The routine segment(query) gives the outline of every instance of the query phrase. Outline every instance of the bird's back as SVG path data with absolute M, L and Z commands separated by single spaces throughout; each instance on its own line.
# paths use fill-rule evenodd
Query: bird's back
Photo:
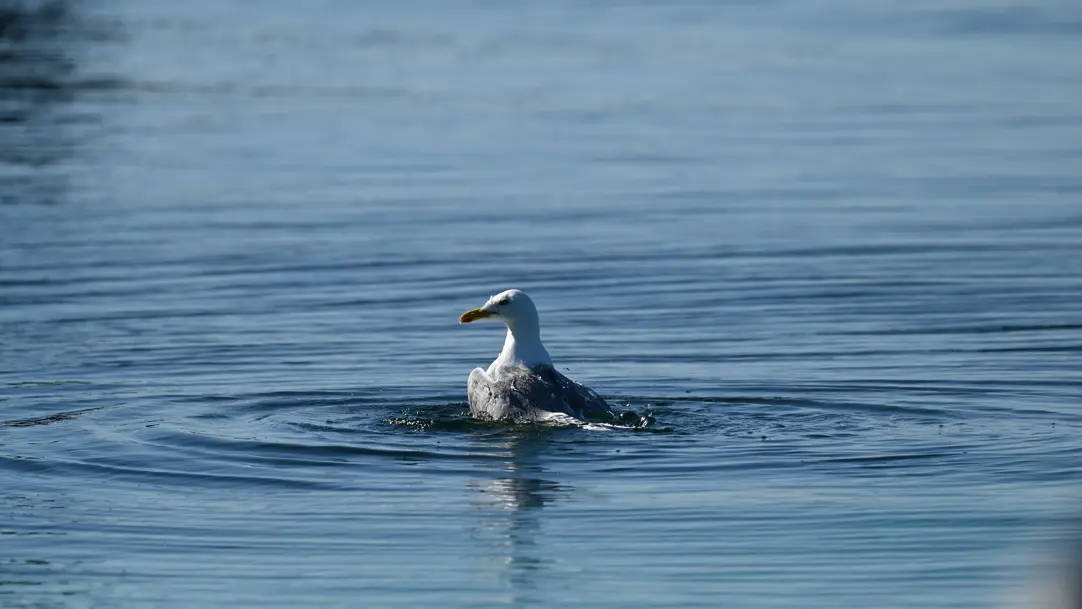
M 606 416 L 612 412 L 605 401 L 592 390 L 562 374 L 552 366 L 547 364 L 530 367 L 518 365 L 503 366 L 496 369 L 491 376 L 479 367 L 471 373 L 468 384 L 468 398 L 473 415 L 482 418 L 523 422 L 539 420 L 551 413 L 562 413 L 582 419 Z

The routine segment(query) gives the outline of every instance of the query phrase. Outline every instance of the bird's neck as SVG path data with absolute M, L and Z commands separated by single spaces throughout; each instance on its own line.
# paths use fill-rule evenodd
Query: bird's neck
M 552 360 L 541 341 L 538 324 L 520 323 L 509 324 L 503 348 L 499 356 L 490 366 L 488 370 L 490 374 L 502 365 L 524 365 L 528 367 L 545 364 L 552 365 Z

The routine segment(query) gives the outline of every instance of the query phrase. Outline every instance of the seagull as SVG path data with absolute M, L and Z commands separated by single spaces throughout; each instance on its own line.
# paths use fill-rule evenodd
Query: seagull
M 473 416 L 483 419 L 523 422 L 543 420 L 561 414 L 581 419 L 611 416 L 612 412 L 607 403 L 592 390 L 557 371 L 548 352 L 541 341 L 538 312 L 532 300 L 523 291 L 511 289 L 491 297 L 484 306 L 463 313 L 459 319 L 462 324 L 488 318 L 502 321 L 508 328 L 502 352 L 486 369 L 476 368 L 470 374 L 467 387 L 468 400 Z

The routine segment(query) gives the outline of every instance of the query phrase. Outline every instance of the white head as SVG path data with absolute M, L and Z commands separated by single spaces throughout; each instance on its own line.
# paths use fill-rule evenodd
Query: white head
M 492 296 L 482 307 L 465 312 L 460 318 L 460 323 L 469 323 L 479 319 L 494 318 L 504 322 L 513 332 L 520 329 L 529 331 L 538 329 L 539 322 L 537 310 L 531 299 L 522 291 L 515 289 L 511 289 Z
M 541 364 L 551 365 L 552 361 L 540 338 L 539 321 L 537 310 L 531 299 L 523 291 L 512 289 L 493 296 L 482 307 L 465 312 L 460 318 L 460 323 L 469 323 L 478 319 L 493 318 L 504 322 L 508 329 L 505 343 L 500 355 L 490 366 L 488 371 L 490 375 L 502 365 L 519 364 L 530 366 Z
M 537 310 L 531 299 L 520 290 L 512 289 L 493 296 L 482 307 L 465 312 L 460 318 L 460 323 L 469 323 L 479 319 L 494 318 L 504 322 L 508 329 L 503 349 L 498 358 L 488 367 L 488 374 L 492 374 L 504 365 L 520 364 L 532 367 L 536 365 L 552 365 L 552 360 L 540 339 L 539 320 Z

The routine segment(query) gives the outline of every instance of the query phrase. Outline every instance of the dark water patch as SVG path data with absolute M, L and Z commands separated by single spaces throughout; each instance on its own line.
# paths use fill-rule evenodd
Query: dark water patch
M 378 394 L 378 390 L 344 390 L 342 391 L 278 391 L 261 394 L 257 396 L 245 396 L 240 400 L 235 411 L 258 414 L 264 414 L 294 410 L 305 410 L 313 408 L 326 408 L 347 407 L 351 405 L 364 405 L 369 407 L 380 405 L 380 400 L 373 400 L 373 394 Z M 392 402 L 388 399 L 383 405 Z
M 827 412 L 832 411 L 840 411 L 871 414 L 883 414 L 922 415 L 945 419 L 954 416 L 951 412 L 935 408 L 916 406 L 899 406 L 877 402 L 846 402 L 835 400 L 788 397 L 733 396 L 711 397 L 697 395 L 662 398 L 635 397 L 634 401 L 642 401 L 661 406 L 669 406 L 673 404 L 732 405 L 763 406 L 770 408 L 751 411 L 745 408 L 734 412 L 751 413 L 768 417 L 806 410 Z M 846 393 L 845 387 L 837 387 L 835 391 Z M 798 392 L 804 390 L 804 387 L 790 389 Z
M 141 483 L 171 486 L 196 485 L 203 487 L 224 489 L 245 486 L 256 488 L 291 490 L 331 490 L 337 487 L 331 483 L 297 478 L 249 476 L 136 467 L 54 459 L 47 460 L 0 457 L 0 462 L 4 463 L 7 470 L 22 473 L 86 479 L 99 479 L 105 482 Z
M 0 421 L 0 427 L 32 427 L 52 424 L 70 420 L 88 412 L 99 410 L 103 407 L 93 407 L 78 410 L 56 413 L 44 416 L 38 417 Z
M 6 386 L 16 388 L 26 388 L 51 387 L 69 385 L 75 385 L 79 386 L 88 385 L 93 385 L 92 381 L 59 379 L 53 380 L 17 381 L 6 383 Z
M 852 464 L 870 467 L 904 467 L 906 462 L 914 460 L 941 459 L 966 454 L 963 450 L 954 452 L 931 452 L 911 454 L 880 455 L 857 457 L 838 457 L 825 460 L 821 463 Z
M 483 432 L 502 428 L 504 423 L 477 420 L 468 414 L 468 406 L 461 415 L 442 416 L 435 418 L 430 418 L 414 416 L 399 416 L 385 418 L 384 422 L 389 425 L 410 430 L 416 432 L 435 432 L 460 433 Z
M 1048 7 L 1020 7 L 1004 6 L 979 9 L 961 8 L 937 10 L 926 12 L 925 23 L 948 35 L 995 36 L 999 35 L 1060 36 L 1076 35 L 1082 32 L 1082 17 L 1075 11 L 1058 10 Z
M 879 336 L 906 335 L 973 334 L 1003 334 L 1026 333 L 1053 333 L 1082 331 L 1082 324 L 1064 323 L 1066 324 L 1047 324 L 1015 325 L 1003 324 L 976 326 L 916 328 L 887 328 L 870 331 L 844 330 L 844 331 L 825 332 L 824 335 L 862 335 Z

